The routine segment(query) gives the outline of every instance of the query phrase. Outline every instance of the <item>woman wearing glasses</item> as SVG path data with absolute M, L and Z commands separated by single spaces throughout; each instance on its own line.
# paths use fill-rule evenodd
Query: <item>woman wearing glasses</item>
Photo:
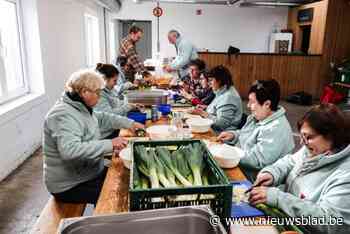
M 105 86 L 101 92 L 101 97 L 98 102 L 93 111 L 100 112 L 106 112 L 117 115 L 126 116 L 129 111 L 142 107 L 142 105 L 134 104 L 129 104 L 127 101 L 119 99 L 116 90 L 114 89 L 117 83 L 119 72 L 117 68 L 113 64 L 108 64 L 98 63 L 96 69 L 100 74 L 102 74 L 105 81 Z M 119 130 L 112 129 L 108 127 L 103 129 L 103 126 L 100 130 L 102 139 L 111 139 L 118 136 Z M 144 128 L 144 125 L 135 122 L 134 124 L 136 128 Z
M 240 161 L 239 165 L 249 179 L 254 181 L 258 171 L 267 166 L 270 165 L 286 154 L 291 153 L 294 147 L 294 142 L 290 125 L 285 115 L 285 109 L 279 105 L 280 97 L 280 86 L 276 80 L 270 79 L 272 80 L 262 80 L 258 81 L 250 87 L 249 94 L 248 109 L 250 109 L 251 113 L 242 129 L 234 131 L 226 132 L 221 133 L 218 137 L 219 140 L 233 144 L 241 148 L 246 153 Z
M 44 164 L 44 178 L 47 189 L 55 198 L 64 202 L 81 203 L 96 203 L 105 178 L 106 172 L 103 161 L 104 155 L 123 148 L 127 145 L 127 140 L 119 137 L 109 140 L 100 140 L 100 127 L 117 129 L 123 127 L 130 128 L 135 127 L 134 121 L 115 115 L 103 112 L 97 113 L 93 112 L 93 108 L 98 102 L 104 83 L 102 76 L 94 71 L 84 70 L 72 74 L 66 85 L 66 91 L 61 98 L 47 114 L 44 124 L 43 142 Z
M 312 229 L 312 233 L 349 233 L 350 223 L 350 204 L 349 200 L 350 194 L 350 121 L 334 104 L 323 104 L 311 108 L 298 123 L 301 139 L 303 146 L 299 151 L 294 154 L 285 156 L 272 165 L 265 168 L 259 172 L 255 185 L 261 185 L 252 189 L 250 196 L 250 202 L 253 204 L 264 203 L 279 208 L 288 215 L 292 217 L 310 216 L 324 219 L 326 225 L 316 225 L 308 228 Z M 281 190 L 275 187 L 285 183 L 285 189 Z M 335 220 L 340 222 L 344 225 L 334 225 Z
M 233 80 L 230 71 L 226 67 L 222 66 L 217 66 L 210 70 L 208 76 L 210 81 L 210 85 L 215 93 L 215 97 L 213 101 L 207 107 L 199 106 L 190 113 L 196 114 L 201 116 L 205 118 L 209 118 L 213 120 L 212 129 L 217 132 L 221 132 L 225 130 L 231 130 L 237 129 L 241 121 L 243 111 L 242 110 L 242 103 L 241 98 L 239 94 L 233 85 Z

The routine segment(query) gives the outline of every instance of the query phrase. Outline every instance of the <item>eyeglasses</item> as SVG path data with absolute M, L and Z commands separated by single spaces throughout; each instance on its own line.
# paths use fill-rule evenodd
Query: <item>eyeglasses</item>
M 310 142 L 309 141 L 314 139 L 320 134 L 313 134 L 307 135 L 303 133 L 300 133 L 299 138 L 300 136 L 300 142 L 305 145 L 306 145 Z
M 89 89 L 88 90 L 88 91 L 94 93 L 98 96 L 100 96 L 102 91 L 102 89 L 98 89 L 94 91 Z

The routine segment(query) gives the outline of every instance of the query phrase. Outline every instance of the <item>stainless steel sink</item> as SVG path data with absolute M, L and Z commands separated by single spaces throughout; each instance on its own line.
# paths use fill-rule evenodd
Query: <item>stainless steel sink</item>
M 95 216 L 65 219 L 61 221 L 58 233 L 63 234 L 116 234 L 120 233 L 135 234 L 199 234 L 227 234 L 221 223 L 216 226 L 212 226 L 209 221 L 213 213 L 208 206 L 199 206 L 195 207 L 185 207 L 162 209 L 123 213 L 114 215 L 102 216 Z

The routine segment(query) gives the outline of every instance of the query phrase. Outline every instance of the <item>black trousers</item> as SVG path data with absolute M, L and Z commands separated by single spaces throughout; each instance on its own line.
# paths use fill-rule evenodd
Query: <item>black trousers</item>
M 62 202 L 71 203 L 88 203 L 96 205 L 99 196 L 106 176 L 107 171 L 108 167 L 105 167 L 103 171 L 97 177 L 93 179 L 80 184 L 66 191 L 60 193 L 56 193 L 52 194 L 56 199 Z

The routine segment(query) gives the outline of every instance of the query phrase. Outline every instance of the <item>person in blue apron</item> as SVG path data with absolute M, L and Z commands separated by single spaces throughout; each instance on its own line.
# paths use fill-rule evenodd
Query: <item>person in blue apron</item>
M 190 61 L 198 58 L 198 55 L 196 47 L 190 42 L 187 40 L 185 40 L 177 30 L 170 30 L 168 34 L 168 38 L 169 42 L 170 43 L 174 45 L 177 53 L 177 55 L 173 61 L 168 65 L 167 64 L 164 68 L 165 71 L 170 73 L 171 72 L 177 71 L 180 79 L 187 75 L 188 73 L 187 69 L 190 62 Z

